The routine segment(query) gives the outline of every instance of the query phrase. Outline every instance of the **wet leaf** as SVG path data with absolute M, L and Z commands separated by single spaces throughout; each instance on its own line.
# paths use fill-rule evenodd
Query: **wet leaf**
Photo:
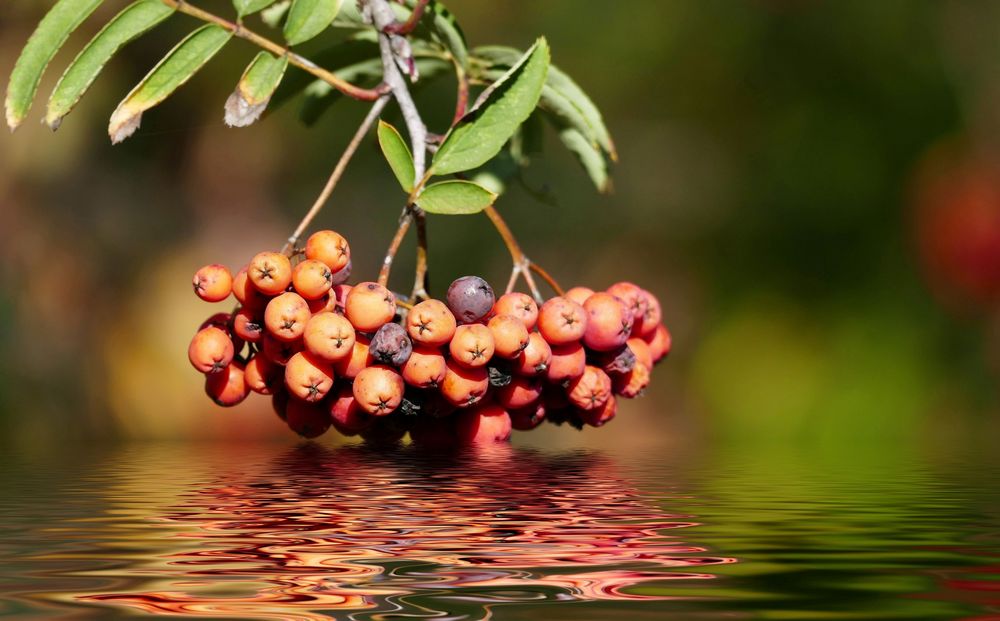
M 473 182 L 461 180 L 451 180 L 432 184 L 426 187 L 416 201 L 417 205 L 428 213 L 448 215 L 464 215 L 475 214 L 492 205 L 496 198 L 495 194 Z
M 296 45 L 312 39 L 330 26 L 340 9 L 343 0 L 293 0 L 284 25 L 284 32 L 285 38 L 289 45 Z
M 62 46 L 68 37 L 97 7 L 103 0 L 59 0 L 42 19 L 22 50 L 9 79 L 5 104 L 6 120 L 11 130 L 16 129 L 25 118 L 31 106 L 41 78 L 50 61 Z
M 173 14 L 174 10 L 159 0 L 138 0 L 119 12 L 81 51 L 63 74 L 49 98 L 45 122 L 52 129 L 58 128 L 64 116 L 70 112 L 89 88 L 110 59 L 126 44 L 149 30 Z
M 463 117 L 449 133 L 435 155 L 432 166 L 434 174 L 443 175 L 476 168 L 495 156 L 536 107 L 545 81 L 549 63 L 549 48 L 543 37 L 537 41 L 510 70 L 491 86 L 473 109 Z
M 412 192 L 415 181 L 415 172 L 413 159 L 410 151 L 405 141 L 400 134 L 392 125 L 380 120 L 377 131 L 380 147 L 393 172 L 403 189 L 408 193 Z
M 195 30 L 173 48 L 143 79 L 119 105 L 112 115 L 109 125 L 109 134 L 113 143 L 117 144 L 131 135 L 139 126 L 143 112 L 159 104 L 187 81 L 230 40 L 233 33 L 217 25 L 209 24 Z

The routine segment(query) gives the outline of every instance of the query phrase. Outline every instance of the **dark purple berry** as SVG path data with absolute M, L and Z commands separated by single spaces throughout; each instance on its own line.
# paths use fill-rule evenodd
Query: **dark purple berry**
M 447 304 L 459 323 L 467 324 L 476 322 L 486 316 L 494 306 L 495 298 L 493 290 L 485 280 L 476 276 L 464 276 L 453 281 L 447 292 Z
M 336 286 L 347 282 L 351 274 L 352 268 L 352 261 L 349 259 L 346 265 L 338 271 L 332 274 L 331 281 L 332 286 Z
M 399 367 L 406 363 L 412 352 L 412 343 L 404 328 L 399 324 L 391 322 L 381 326 L 371 340 L 369 350 L 374 360 L 382 364 L 391 365 Z

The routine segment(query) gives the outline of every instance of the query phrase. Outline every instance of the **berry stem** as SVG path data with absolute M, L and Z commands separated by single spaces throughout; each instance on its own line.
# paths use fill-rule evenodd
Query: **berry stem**
M 491 205 L 483 210 L 492 223 L 503 240 L 511 255 L 513 263 L 512 273 L 506 291 L 511 292 L 519 276 L 523 276 L 533 296 L 539 304 L 543 299 L 530 270 L 531 262 L 522 251 L 511 230 L 495 207 Z
M 339 181 L 361 142 L 385 107 L 389 99 L 388 95 L 384 95 L 375 102 L 357 130 L 336 164 L 326 184 L 308 212 L 302 219 L 293 233 L 288 239 L 282 250 L 282 254 L 291 255 L 298 241 L 329 198 Z
M 403 24 L 396 23 L 386 26 L 385 31 L 388 33 L 400 35 L 406 35 L 412 32 L 422 17 L 425 9 L 430 0 L 417 0 L 410 16 Z
M 452 59 L 458 84 L 455 111 L 452 122 L 452 126 L 456 125 L 458 122 L 466 113 L 468 105 L 469 89 L 469 82 L 465 70 L 458 61 L 452 55 Z
M 362 88 L 343 80 L 333 73 L 317 65 L 311 61 L 293 52 L 289 49 L 246 28 L 240 23 L 230 21 L 191 4 L 186 0 L 160 0 L 166 5 L 180 12 L 205 22 L 212 23 L 229 31 L 235 36 L 246 40 L 278 57 L 287 56 L 291 64 L 322 80 L 339 91 L 353 98 L 364 101 L 374 101 L 386 93 L 386 86 L 381 85 L 373 89 Z
M 422 300 L 429 299 L 428 289 L 428 250 L 426 226 L 426 217 L 423 210 L 416 214 L 417 247 L 415 277 L 413 290 L 411 294 L 411 300 Z
M 387 286 L 393 262 L 396 255 L 413 221 L 413 211 L 408 205 L 404 210 L 400 218 L 398 227 L 385 256 L 377 281 L 381 286 Z
M 529 262 L 529 268 L 541 277 L 553 290 L 557 295 L 562 296 L 564 295 L 564 290 L 552 276 L 544 269 L 536 263 L 532 262 Z

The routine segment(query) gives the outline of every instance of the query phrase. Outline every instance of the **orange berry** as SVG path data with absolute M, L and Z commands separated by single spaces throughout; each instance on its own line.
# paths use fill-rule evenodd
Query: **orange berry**
M 229 296 L 232 290 L 233 278 L 227 267 L 217 264 L 211 264 L 200 268 L 193 277 L 193 288 L 198 297 L 208 302 L 220 302 Z
M 280 366 L 270 361 L 265 355 L 254 355 L 247 363 L 244 370 L 244 379 L 248 389 L 259 394 L 269 395 L 282 385 L 283 371 Z
M 490 329 L 481 324 L 466 324 L 457 327 L 454 335 L 449 345 L 449 349 L 452 359 L 461 364 L 470 368 L 484 367 L 493 356 L 495 349 L 494 340 Z
M 314 300 L 306 300 L 311 313 L 314 315 L 325 312 L 335 312 L 340 313 L 336 305 L 336 299 L 332 291 L 332 290 Z
M 252 259 L 247 269 L 248 278 L 256 289 L 265 295 L 274 296 L 284 291 L 291 283 L 292 268 L 288 257 L 280 253 L 267 251 L 258 254 Z
M 280 366 L 285 366 L 290 358 L 297 353 L 303 350 L 304 346 L 302 340 L 286 341 L 281 340 L 269 333 L 265 333 L 260 342 L 261 352 L 270 361 Z
M 645 314 L 647 309 L 647 298 L 642 289 L 633 283 L 624 281 L 613 284 L 605 292 L 621 299 L 632 314 L 632 319 L 633 323 L 640 320 Z
M 572 288 L 565 292 L 564 297 L 573 301 L 581 305 L 583 305 L 587 298 L 594 294 L 594 290 L 587 287 L 579 286 Z
M 386 323 L 392 320 L 396 311 L 394 295 L 383 286 L 373 282 L 363 282 L 354 286 L 348 294 L 345 303 L 345 316 L 357 330 L 364 332 L 373 332 Z
M 650 368 L 644 364 L 637 362 L 633 368 L 627 373 L 615 377 L 613 384 L 614 392 L 626 398 L 633 398 L 640 395 L 650 382 Z
M 539 331 L 548 343 L 552 345 L 563 345 L 578 341 L 583 337 L 587 327 L 587 315 L 582 305 L 563 297 L 553 297 L 544 303 L 539 311 L 538 326 Z
M 219 372 L 206 375 L 205 388 L 206 394 L 218 405 L 224 407 L 232 407 L 242 402 L 250 392 L 245 384 L 243 364 L 234 360 Z
M 546 374 L 547 381 L 554 383 L 562 383 L 577 378 L 584 373 L 586 365 L 586 352 L 580 343 L 572 343 L 568 345 L 552 347 L 552 356 Z
M 284 373 L 285 385 L 293 395 L 305 401 L 315 402 L 320 400 L 328 394 L 333 385 L 334 377 L 334 371 L 329 364 L 308 352 L 298 352 L 291 357 L 286 364 Z
M 485 395 L 489 387 L 489 376 L 485 367 L 469 368 L 449 359 L 446 363 L 446 372 L 445 377 L 440 387 L 441 394 L 452 405 L 463 407 L 469 406 L 479 402 Z
M 438 300 L 426 300 L 415 305 L 407 315 L 406 324 L 407 332 L 414 343 L 437 347 L 447 344 L 452 338 L 456 330 L 457 322 L 453 314 L 444 303 Z
M 338 432 L 345 436 L 354 436 L 369 427 L 375 419 L 372 415 L 362 409 L 353 395 L 353 390 L 351 386 L 342 386 L 329 404 L 329 412 L 332 424 Z
M 305 331 L 305 327 L 311 316 L 308 305 L 301 296 L 293 292 L 285 292 L 272 299 L 267 305 L 264 315 L 264 323 L 268 332 L 280 340 L 289 341 L 295 340 L 301 337 Z
M 264 326 L 259 314 L 252 312 L 246 308 L 242 308 L 233 314 L 233 331 L 235 335 L 247 342 L 256 342 L 260 341 L 264 333 Z
M 501 407 L 495 403 L 489 402 L 458 413 L 455 423 L 455 436 L 458 442 L 463 445 L 482 444 L 490 444 L 509 440 L 512 428 L 509 414 Z
M 362 334 L 356 334 L 354 346 L 352 347 L 350 355 L 336 362 L 334 366 L 337 376 L 349 379 L 355 379 L 359 372 L 372 364 L 372 358 L 369 350 L 370 340 Z
M 643 316 L 635 321 L 633 328 L 633 334 L 639 336 L 644 339 L 650 338 L 656 330 L 662 319 L 662 309 L 659 301 L 653 294 L 646 290 L 640 291 L 645 298 L 645 308 Z
M 490 319 L 487 326 L 493 337 L 495 353 L 499 357 L 507 359 L 515 359 L 529 344 L 529 334 L 522 320 L 512 315 L 500 314 Z
M 513 429 L 521 431 L 529 431 L 539 426 L 545 419 L 546 409 L 543 403 L 540 402 L 522 409 L 509 411 L 512 427 Z
M 343 236 L 333 230 L 321 230 L 311 235 L 307 240 L 305 248 L 305 254 L 308 259 L 320 261 L 329 267 L 332 272 L 338 272 L 347 265 L 351 258 L 349 245 Z
M 663 324 L 659 324 L 648 338 L 645 339 L 649 346 L 654 363 L 658 362 L 669 354 L 671 350 L 672 340 L 671 334 Z
M 310 439 L 318 437 L 327 431 L 332 423 L 328 410 L 323 404 L 303 401 L 296 399 L 290 399 L 285 410 L 286 414 L 285 419 L 289 428 L 302 437 Z
M 579 411 L 578 413 L 585 424 L 595 427 L 601 427 L 615 417 L 617 410 L 617 400 L 611 395 L 601 407 L 590 410 Z
M 188 353 L 191 364 L 199 371 L 207 374 L 221 372 L 232 362 L 235 352 L 233 341 L 223 330 L 213 326 L 209 326 L 198 331 L 193 338 L 190 344 Z
M 521 377 L 513 377 L 510 383 L 496 390 L 496 400 L 500 405 L 509 410 L 525 408 L 537 402 L 541 396 L 542 390 L 542 384 L 541 379 Z
M 511 315 L 522 321 L 528 331 L 530 331 L 535 327 L 538 317 L 538 307 L 533 298 L 526 294 L 519 292 L 513 292 L 502 295 L 493 306 L 493 315 Z
M 591 410 L 602 407 L 611 395 L 612 384 L 609 376 L 599 368 L 587 365 L 582 376 L 570 381 L 568 388 L 568 398 L 573 405 L 584 410 Z
M 236 275 L 233 280 L 232 289 L 234 295 L 238 301 L 243 307 L 253 311 L 262 310 L 266 305 L 268 301 L 268 297 L 257 289 L 250 281 L 248 275 L 248 266 L 244 266 Z
M 329 362 L 337 362 L 349 357 L 353 351 L 356 339 L 356 333 L 354 328 L 346 318 L 341 315 L 331 312 L 323 312 L 315 315 L 307 322 L 303 336 L 304 345 L 307 350 L 318 357 Z
M 528 342 L 526 348 L 513 360 L 512 371 L 517 374 L 524 376 L 536 376 L 544 374 L 548 368 L 552 358 L 552 351 L 551 347 L 538 332 L 533 332 L 528 335 Z
M 358 403 L 363 410 L 375 416 L 385 416 L 396 410 L 401 404 L 405 388 L 403 378 L 392 368 L 382 365 L 378 365 L 364 368 L 354 380 L 353 389 L 353 394 Z
M 632 337 L 625 343 L 635 356 L 637 364 L 643 364 L 648 368 L 652 368 L 654 361 L 651 349 L 647 343 L 642 338 Z
M 631 333 L 632 321 L 632 312 L 625 305 L 622 300 L 608 293 L 595 293 L 583 304 L 587 314 L 586 330 L 583 339 L 584 344 L 589 348 L 596 351 L 605 352 L 617 349 L 624 345 Z
M 297 264 L 292 270 L 292 284 L 295 290 L 304 298 L 308 300 L 315 300 L 324 297 L 332 286 L 332 274 L 328 266 L 319 261 L 308 259 Z
M 445 357 L 437 348 L 416 345 L 409 357 L 402 367 L 401 372 L 403 378 L 406 383 L 417 388 L 437 388 L 443 382 L 447 368 Z

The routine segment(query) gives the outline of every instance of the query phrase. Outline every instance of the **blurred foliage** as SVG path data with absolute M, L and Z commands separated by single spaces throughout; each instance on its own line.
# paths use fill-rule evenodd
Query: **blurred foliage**
M 986 250 L 948 262 L 927 254 L 926 248 L 964 249 L 963 241 L 1000 222 L 1000 193 L 975 192 L 976 220 L 950 203 L 948 185 L 922 196 L 923 180 L 936 169 L 976 170 L 979 187 L 1000 188 L 996 163 L 1000 78 L 1000 7 L 966 0 L 724 3 L 639 0 L 619 5 L 563 0 L 492 3 L 450 1 L 472 45 L 504 43 L 524 48 L 540 33 L 549 38 L 555 63 L 577 79 L 603 110 L 620 153 L 611 196 L 598 196 L 551 129 L 523 178 L 498 203 L 528 253 L 564 283 L 601 287 L 627 277 L 660 294 L 676 351 L 656 372 L 649 396 L 623 408 L 618 421 L 594 434 L 548 427 L 531 442 L 636 442 L 637 426 L 672 433 L 750 434 L 779 440 L 940 437 L 956 431 L 985 443 L 996 440 L 1000 333 L 996 237 L 982 236 Z M 207 406 L 183 355 L 189 332 L 205 311 L 188 291 L 189 274 L 202 263 L 220 261 L 238 268 L 256 249 L 279 245 L 320 188 L 365 108 L 340 98 L 309 129 L 299 122 L 300 100 L 287 101 L 249 129 L 229 130 L 222 125 L 222 105 L 255 49 L 232 44 L 164 106 L 149 113 L 136 137 L 112 149 L 104 134 L 107 112 L 194 22 L 180 17 L 127 48 L 55 136 L 34 121 L 0 142 L 0 422 L 15 442 L 120 431 L 139 436 L 281 435 L 265 400 L 253 399 L 234 413 Z M 373 139 L 367 142 L 317 224 L 343 231 L 353 244 L 357 277 L 373 277 L 398 215 L 398 193 Z M 508 275 L 507 256 L 485 218 L 432 218 L 430 226 L 432 288 L 464 273 L 481 273 L 498 283 Z M 5 76 L 44 7 L 32 0 L 13 0 L 0 4 L 0 72 Z M 416 94 L 432 128 L 446 126 L 453 110 L 454 84 L 446 77 Z M 952 215 L 957 242 L 916 243 L 926 213 Z M 63 67 L 87 38 L 89 21 L 54 62 Z M 977 296 L 966 295 L 964 269 L 976 270 Z M 413 260 L 405 250 L 395 271 L 404 283 Z M 117 6 L 105 6 L 90 21 L 106 20 Z M 204 6 L 223 12 L 227 1 L 203 0 Z M 39 92 L 47 95 L 56 78 L 47 74 Z

